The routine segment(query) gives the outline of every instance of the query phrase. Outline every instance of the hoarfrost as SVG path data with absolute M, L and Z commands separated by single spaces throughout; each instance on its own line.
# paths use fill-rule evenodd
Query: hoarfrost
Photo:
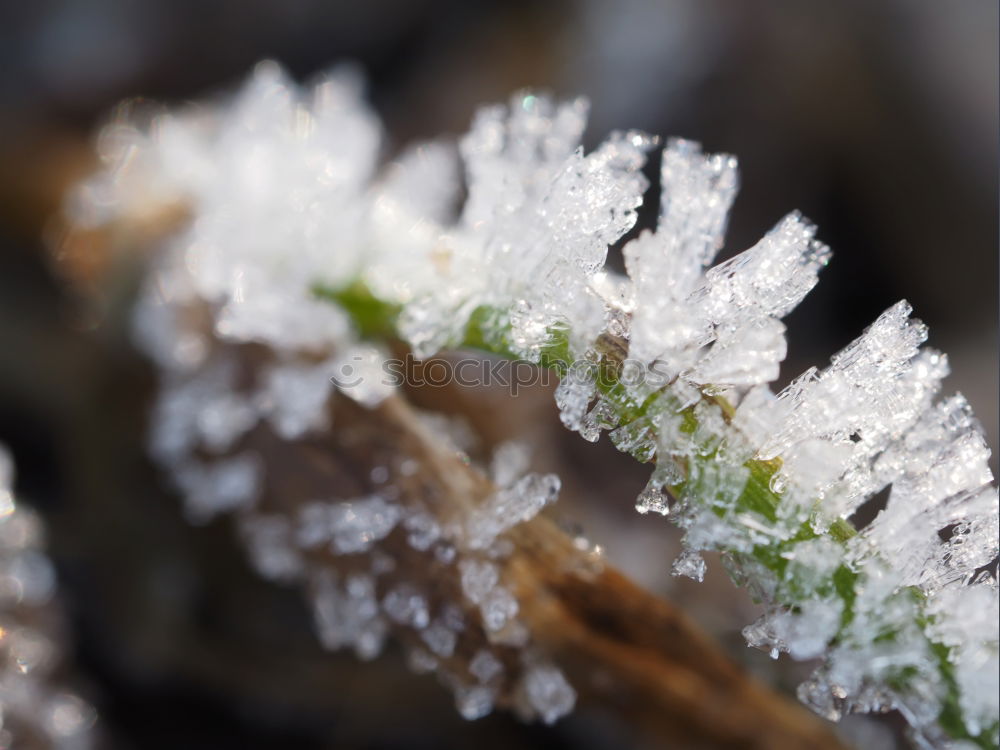
M 390 533 L 402 516 L 402 511 L 399 506 L 388 502 L 382 497 L 377 495 L 336 503 L 313 503 L 304 507 L 301 512 L 298 533 L 298 542 L 305 547 L 314 547 L 321 543 L 328 543 L 337 554 L 355 554 L 369 550 L 373 544 L 382 539 Z
M 455 693 L 456 706 L 461 716 L 467 720 L 476 720 L 489 714 L 493 709 L 495 694 L 492 689 L 482 686 L 467 687 L 458 686 Z
M 703 153 L 696 143 L 673 139 L 663 153 L 659 224 L 623 247 L 627 278 L 604 267 L 608 248 L 633 226 L 646 184 L 640 168 L 656 139 L 634 132 L 615 134 L 588 155 L 580 146 L 587 108 L 583 99 L 560 103 L 528 91 L 479 112 L 458 148 L 439 142 L 413 147 L 377 177 L 380 125 L 361 101 L 357 78 L 343 69 L 305 94 L 268 62 L 229 105 L 162 115 L 155 134 L 122 119 L 108 128 L 100 144 L 107 169 L 80 188 L 69 204 L 76 223 L 90 227 L 173 203 L 187 203 L 196 218 L 169 240 L 140 294 L 135 335 L 163 372 L 150 449 L 182 488 L 195 521 L 234 509 L 256 566 L 271 578 L 309 577 L 323 643 L 374 655 L 391 624 L 418 629 L 435 655 L 451 651 L 449 629 L 430 617 L 428 593 L 398 582 L 376 597 L 376 576 L 389 575 L 396 563 L 377 548 L 401 523 L 408 550 L 452 571 L 492 643 L 529 644 L 514 597 L 500 579 L 506 532 L 553 502 L 560 486 L 556 476 L 528 474 L 525 449 L 506 445 L 493 456 L 494 494 L 458 519 L 437 518 L 427 509 L 395 505 L 390 464 L 370 478 L 384 495 L 306 508 L 295 528 L 253 507 L 265 484 L 253 455 L 235 452 L 263 418 L 287 441 L 328 427 L 331 384 L 364 406 L 378 405 L 392 390 L 382 371 L 383 352 L 359 341 L 360 330 L 335 300 L 357 282 L 399 313 L 395 329 L 420 357 L 463 342 L 473 328 L 479 343 L 538 363 L 545 357 L 569 358 L 555 396 L 563 423 L 591 441 L 607 430 L 616 447 L 656 466 L 635 507 L 669 516 L 686 530 L 677 572 L 701 577 L 703 550 L 718 550 L 768 610 L 745 634 L 754 645 L 826 662 L 799 691 L 804 700 L 830 718 L 852 711 L 899 707 L 925 742 L 942 744 L 938 718 L 953 683 L 966 732 L 996 731 L 996 581 L 977 578 L 997 556 L 998 503 L 981 432 L 961 395 L 933 404 L 949 366 L 944 354 L 920 348 L 927 334 L 904 301 L 892 306 L 823 370 L 807 370 L 776 396 L 768 388 L 786 354 L 784 318 L 811 290 L 831 254 L 808 221 L 793 211 L 752 247 L 713 267 L 739 183 L 735 158 Z M 552 722 L 571 708 L 576 697 L 560 672 L 524 652 L 519 683 L 524 712 Z M 463 716 L 480 717 L 493 706 L 491 649 L 477 655 L 476 687 L 445 673 Z M 339 554 L 369 554 L 372 577 L 309 572 L 298 547 L 322 544 Z M 269 353 L 255 384 L 219 349 L 261 343 Z M 625 352 L 646 377 L 608 387 L 595 369 Z M 867 499 L 889 487 L 888 506 L 858 535 L 845 522 Z M 451 419 L 424 418 L 435 438 L 463 451 L 472 444 Z M 432 653 L 413 647 L 409 657 L 424 669 L 445 670 Z M 469 193 L 460 206 L 462 168 Z
M 477 652 L 470 662 L 469 667 L 469 671 L 482 684 L 489 683 L 503 673 L 503 664 L 489 651 L 484 649 Z
M 560 481 L 557 476 L 550 474 L 545 475 L 529 474 L 516 481 L 511 487 L 502 487 L 482 505 L 471 512 L 466 522 L 467 542 L 471 549 L 483 549 L 491 545 L 498 536 L 516 525 L 532 518 L 544 507 L 555 500 L 560 488 Z
M 523 678 L 523 689 L 528 708 L 535 713 L 547 724 L 552 724 L 572 710 L 576 700 L 576 693 L 566 680 L 562 672 L 557 667 L 541 664 L 530 667 Z
M 409 626 L 419 630 L 425 628 L 429 621 L 428 605 L 425 597 L 416 586 L 408 584 L 401 584 L 392 588 L 386 595 L 382 603 L 383 608 L 388 616 L 397 624 Z

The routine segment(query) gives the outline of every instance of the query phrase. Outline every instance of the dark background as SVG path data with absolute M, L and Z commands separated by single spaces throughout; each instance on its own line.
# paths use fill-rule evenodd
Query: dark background
M 404 672 L 394 656 L 360 668 L 349 658 L 320 654 L 309 642 L 308 623 L 293 592 L 275 592 L 248 574 L 224 524 L 193 531 L 179 521 L 175 502 L 142 457 L 142 431 L 150 378 L 113 316 L 101 327 L 58 278 L 42 241 L 65 186 L 88 167 L 88 142 L 114 102 L 137 94 L 175 102 L 233 85 L 263 56 L 278 59 L 300 80 L 346 58 L 360 62 L 369 74 L 371 99 L 386 122 L 392 151 L 416 138 L 463 131 L 476 107 L 527 86 L 591 98 L 590 145 L 617 127 L 688 137 L 740 157 L 743 187 L 730 224 L 727 254 L 746 248 L 788 211 L 797 208 L 816 223 L 835 255 L 819 286 L 790 318 L 790 355 L 782 379 L 824 362 L 891 304 L 905 296 L 931 328 L 930 344 L 949 353 L 954 374 L 946 386 L 966 394 L 997 447 L 997 263 L 998 10 L 996 0 L 825 0 L 749 2 L 714 0 L 588 0 L 541 3 L 456 0 L 151 0 L 57 0 L 23 3 L 0 4 L 0 441 L 9 444 L 19 464 L 19 489 L 51 519 L 53 547 L 77 636 L 81 679 L 99 705 L 107 733 L 120 747 L 433 747 L 499 743 L 600 744 L 602 719 L 583 716 L 552 732 L 519 727 L 501 718 L 466 726 L 450 714 L 445 692 Z M 735 644 L 740 622 L 706 625 Z M 629 507 L 630 487 L 611 500 Z

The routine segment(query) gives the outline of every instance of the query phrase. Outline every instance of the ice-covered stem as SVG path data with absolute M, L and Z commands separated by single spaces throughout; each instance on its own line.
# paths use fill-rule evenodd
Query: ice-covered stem
M 581 550 L 577 541 L 543 515 L 512 528 L 507 537 L 514 547 L 500 564 L 500 577 L 519 603 L 518 617 L 527 627 L 534 642 L 566 671 L 582 700 L 619 711 L 669 742 L 685 741 L 695 746 L 842 748 L 829 727 L 777 694 L 762 687 L 721 653 L 680 611 L 636 586 L 601 559 Z M 345 466 L 382 465 L 384 456 L 391 455 L 389 483 L 399 488 L 398 502 L 405 506 L 433 508 L 439 522 L 487 502 L 496 489 L 487 477 L 448 447 L 400 395 L 394 395 L 370 410 L 341 397 L 332 405 L 339 429 L 305 442 L 288 443 L 262 428 L 254 431 L 247 446 L 268 456 L 274 467 L 262 505 L 263 514 L 294 516 L 298 499 L 329 486 L 329 476 L 343 476 Z M 448 589 L 459 586 L 450 567 L 433 562 L 405 542 L 405 536 L 391 534 L 381 542 L 381 553 L 395 560 L 397 573 L 387 572 L 380 579 L 379 590 L 390 590 L 395 579 L 435 583 L 428 591 L 430 611 L 438 606 L 437 598 L 460 603 L 462 596 Z M 448 674 L 466 674 L 473 656 L 491 643 L 478 625 L 479 614 L 473 607 L 465 612 L 466 624 L 451 655 L 441 658 Z M 521 669 L 516 648 L 499 649 L 505 675 L 496 698 L 498 704 L 516 708 L 516 682 L 506 683 Z M 394 626 L 394 634 L 413 650 L 427 647 L 418 630 Z M 320 550 L 310 553 L 314 565 L 342 567 L 343 561 Z M 419 471 L 400 476 L 393 467 L 416 461 Z M 357 493 L 379 491 L 360 476 Z
M 627 278 L 605 267 L 607 250 L 632 227 L 647 184 L 639 168 L 657 140 L 636 132 L 617 133 L 588 155 L 579 145 L 587 108 L 581 99 L 560 104 L 528 91 L 478 113 L 457 151 L 444 142 L 420 145 L 376 175 L 378 126 L 359 100 L 354 77 L 334 78 L 305 94 L 263 64 L 234 103 L 210 113 L 160 119 L 154 134 L 125 121 L 106 137 L 108 169 L 77 194 L 76 223 L 93 226 L 131 214 L 150 196 L 188 201 L 197 220 L 175 237 L 139 308 L 140 338 L 165 371 L 165 402 L 205 389 L 217 399 L 205 424 L 186 406 L 164 423 L 163 458 L 181 480 L 196 490 L 207 475 L 191 470 L 188 452 L 201 440 L 210 450 L 264 415 L 288 437 L 322 426 L 313 418 L 327 391 L 325 373 L 354 350 L 357 335 L 399 337 L 420 357 L 464 344 L 556 368 L 563 377 L 555 395 L 564 424 L 593 441 L 606 429 L 618 448 L 656 466 L 636 508 L 672 516 L 687 532 L 675 572 L 701 577 L 700 550 L 721 550 L 733 572 L 768 607 L 763 620 L 745 631 L 751 643 L 800 658 L 825 657 L 825 665 L 799 693 L 821 713 L 899 708 L 926 742 L 942 745 L 970 738 L 987 747 L 998 743 L 996 580 L 978 574 L 997 554 L 998 505 L 981 433 L 961 396 L 933 403 L 948 366 L 943 355 L 919 348 L 927 333 L 903 302 L 892 307 L 823 371 L 809 370 L 776 397 L 769 388 L 787 351 L 781 319 L 806 296 L 831 256 L 808 221 L 792 212 L 751 248 L 713 267 L 738 182 L 735 158 L 704 153 L 693 141 L 670 141 L 662 156 L 659 226 L 624 244 Z M 198 374 L 213 339 L 262 344 L 295 366 L 275 368 L 246 404 L 226 397 L 225 378 Z M 891 485 L 887 509 L 857 534 L 845 522 L 860 505 Z M 371 404 L 386 395 L 375 376 L 354 395 Z M 210 335 L 191 329 L 191 311 L 205 309 Z M 377 372 L 378 354 L 368 351 L 358 359 Z M 229 485 L 212 502 L 234 504 Z
M 789 524 L 776 477 L 782 466 L 779 458 L 765 460 L 752 456 L 733 467 L 719 464 L 733 458 L 719 453 L 723 441 L 730 441 L 736 411 L 723 396 L 705 387 L 695 403 L 679 409 L 679 400 L 668 386 L 639 401 L 619 379 L 629 342 L 606 333 L 597 340 L 594 386 L 608 408 L 603 417 L 611 425 L 631 425 L 640 429 L 618 445 L 642 462 L 656 461 L 657 422 L 652 416 L 675 410 L 680 417 L 676 438 L 708 447 L 691 452 L 663 491 L 674 506 L 707 507 L 721 519 L 746 514 L 745 524 L 757 532 L 753 545 L 717 543 L 713 547 L 728 557 L 733 575 L 762 601 L 791 612 L 819 601 L 831 611 L 825 631 L 818 627 L 810 642 L 799 641 L 794 656 L 810 659 L 850 642 L 858 594 L 879 585 L 852 564 L 851 544 L 858 545 L 857 532 L 848 519 L 834 518 L 822 529 L 813 522 L 809 508 L 803 508 L 794 533 L 769 532 L 767 527 Z M 939 708 L 935 717 L 912 715 L 908 700 L 927 712 L 926 677 L 914 666 L 904 664 L 883 675 L 895 697 L 879 692 L 869 700 L 892 701 L 933 739 L 935 732 L 926 725 L 935 722 L 948 737 L 970 741 L 983 748 L 993 747 L 997 726 L 986 725 L 973 735 L 966 726 L 950 646 L 930 635 L 934 617 L 919 586 L 910 585 L 884 590 L 880 609 L 894 614 L 876 626 L 870 637 L 890 644 L 901 632 L 919 641 L 938 673 L 934 679 L 945 691 L 933 701 Z M 398 307 L 377 301 L 359 281 L 340 290 L 317 287 L 314 292 L 347 310 L 363 336 L 379 337 L 392 336 Z M 481 329 L 482 320 L 495 320 L 501 313 L 480 307 L 472 314 L 459 346 L 509 358 L 518 358 L 494 329 L 488 338 Z M 555 328 L 540 351 L 538 362 L 565 377 L 573 363 L 567 331 Z M 825 693 L 816 683 L 806 683 L 799 693 L 829 718 L 836 718 L 851 704 Z M 780 639 L 775 634 L 747 628 L 748 639 L 763 646 Z M 741 479 L 736 485 L 723 478 L 726 471 L 737 473 Z M 667 510 L 665 505 L 640 510 Z M 762 590 L 769 580 L 773 590 Z M 713 426 L 728 429 L 713 433 Z
M 654 412 L 677 406 L 677 400 L 668 388 L 652 392 L 642 401 L 637 400 L 620 381 L 622 364 L 627 356 L 628 342 L 617 336 L 603 334 L 594 346 L 600 357 L 594 364 L 594 386 L 613 410 L 604 417 L 617 424 L 643 424 Z M 400 310 L 397 306 L 380 301 L 359 281 L 337 290 L 317 284 L 312 290 L 318 298 L 330 300 L 347 311 L 362 337 L 386 342 L 396 336 L 395 322 Z M 774 489 L 774 478 L 781 465 L 778 459 L 764 460 L 749 457 L 744 464 L 750 478 L 737 501 L 739 507 L 757 512 L 774 521 L 782 494 Z M 479 307 L 473 312 L 457 347 L 511 359 L 518 359 L 517 353 L 504 344 L 505 337 L 494 332 L 487 338 L 482 329 L 482 321 L 499 318 L 500 312 Z M 568 346 L 569 336 L 565 330 L 555 329 L 550 332 L 548 343 L 540 349 L 538 360 L 540 366 L 549 368 L 561 377 L 565 376 L 574 362 Z M 705 388 L 698 401 L 728 425 L 736 412 L 724 396 Z M 827 531 L 837 542 L 846 542 L 857 534 L 850 521 L 835 518 Z M 683 422 L 681 430 L 690 436 L 699 431 L 699 422 L 694 403 L 678 410 Z M 646 444 L 628 450 L 634 457 L 643 462 L 655 461 L 655 451 L 651 453 Z M 676 502 L 685 491 L 684 481 L 677 481 L 665 489 Z M 701 465 L 716 461 L 714 453 L 695 457 Z M 721 442 L 723 436 L 703 435 L 707 441 Z M 646 428 L 655 439 L 655 428 L 650 423 Z

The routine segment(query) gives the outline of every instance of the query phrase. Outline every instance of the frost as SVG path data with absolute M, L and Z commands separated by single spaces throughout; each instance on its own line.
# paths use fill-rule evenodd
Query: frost
M 221 452 L 228 449 L 257 421 L 248 403 L 233 393 L 236 374 L 234 362 L 224 358 L 217 358 L 190 377 L 167 378 L 167 386 L 161 394 L 156 407 L 150 442 L 152 455 L 164 462 L 178 461 L 200 444 L 212 452 Z
M 438 656 L 444 658 L 452 657 L 457 639 L 456 633 L 444 623 L 440 621 L 434 621 L 426 628 L 421 633 L 421 637 L 433 653 Z
M 410 669 L 417 674 L 426 674 L 435 672 L 439 666 L 438 660 L 432 655 L 426 651 L 420 648 L 411 648 L 407 654 L 407 662 Z
M 514 97 L 508 107 L 482 108 L 460 146 L 470 192 L 457 226 L 443 228 L 445 234 L 428 266 L 439 270 L 429 289 L 413 291 L 400 319 L 400 329 L 418 355 L 425 356 L 456 340 L 474 310 L 486 306 L 510 311 L 489 323 L 485 334 L 496 337 L 509 324 L 514 348 L 529 360 L 537 360 L 554 327 L 571 321 L 580 346 L 599 333 L 605 322 L 605 306 L 590 284 L 604 263 L 608 245 L 631 227 L 646 184 L 639 170 L 652 140 L 636 133 L 617 135 L 587 156 L 578 146 L 585 121 L 586 105 L 582 100 L 557 105 L 543 96 L 527 93 Z
M 429 615 L 426 599 L 416 586 L 406 584 L 400 584 L 391 589 L 386 595 L 382 603 L 383 608 L 389 618 L 398 624 L 412 627 L 419 630 L 426 627 L 429 621 Z
M 489 714 L 493 709 L 495 695 L 492 689 L 481 686 L 472 687 L 457 687 L 455 696 L 456 706 L 461 716 L 467 720 L 476 720 Z
M 210 464 L 200 464 L 193 460 L 178 468 L 175 474 L 175 479 L 187 498 L 186 513 L 192 521 L 198 523 L 206 522 L 218 513 L 231 511 L 252 504 L 257 497 L 262 469 L 257 455 L 247 454 L 226 459 Z
M 865 531 L 865 535 L 882 555 L 893 561 L 905 582 L 937 588 L 955 580 L 967 582 L 978 567 L 988 564 L 997 554 L 996 535 L 986 536 L 995 530 L 995 524 L 988 522 L 997 517 L 997 491 L 987 484 L 992 478 L 987 466 L 989 453 L 979 433 L 965 433 L 946 445 L 937 456 L 929 456 L 922 472 L 916 476 L 903 476 L 893 483 L 888 506 Z M 952 531 L 947 541 L 942 542 L 938 533 L 950 527 Z M 970 539 L 973 529 L 971 523 L 977 522 L 975 538 Z M 938 565 L 927 567 L 927 561 L 936 558 Z
M 950 658 L 956 667 L 963 712 L 971 734 L 977 735 L 995 721 L 996 704 L 994 699 L 1000 691 L 1000 664 L 996 645 L 1000 637 L 1000 603 L 997 594 L 996 583 L 978 583 L 966 589 L 953 587 L 941 592 L 930 607 L 936 617 L 931 629 L 936 638 L 951 649 Z
M 560 670 L 552 666 L 538 665 L 530 668 L 525 675 L 523 681 L 523 690 L 528 707 L 547 724 L 551 724 L 567 714 L 573 709 L 576 699 L 576 693 L 568 683 Z
M 370 346 L 353 346 L 333 361 L 336 373 L 333 377 L 333 381 L 341 392 L 366 407 L 371 408 L 377 405 L 392 393 L 393 385 L 386 375 L 383 364 L 384 354 L 380 349 Z
M 831 512 L 847 516 L 864 496 L 879 489 L 868 469 L 872 460 L 906 432 L 929 405 L 942 373 L 939 368 L 924 365 L 914 366 L 919 344 L 926 338 L 926 329 L 920 322 L 909 320 L 910 306 L 902 301 L 885 312 L 863 335 L 834 357 L 830 368 L 819 374 L 807 372 L 778 396 L 784 402 L 785 416 L 778 428 L 758 451 L 763 459 L 780 455 L 799 470 L 789 474 L 800 487 L 817 493 L 824 493 L 837 478 L 842 480 L 843 492 L 830 507 Z M 840 458 L 833 462 L 801 461 L 802 449 L 813 450 L 813 439 L 830 444 L 830 456 Z M 808 465 L 816 468 L 811 473 L 805 469 Z
M 482 549 L 490 546 L 499 535 L 516 525 L 533 517 L 544 507 L 555 500 L 560 488 L 560 481 L 558 477 L 550 474 L 546 475 L 528 474 L 509 487 L 501 487 L 492 497 L 487 500 L 485 505 L 474 510 L 466 521 L 468 543 L 471 549 Z
M 300 515 L 300 524 L 298 530 L 298 542 L 306 547 L 314 547 L 322 543 L 328 543 L 337 554 L 354 554 L 366 551 L 375 543 L 389 534 L 401 518 L 402 512 L 399 506 L 388 502 L 382 497 L 376 495 L 338 503 L 315 503 L 305 506 Z
M 726 155 L 703 156 L 697 143 L 672 139 L 664 153 L 661 169 L 661 194 L 660 217 L 656 233 L 646 233 L 626 246 L 624 253 L 629 274 L 634 286 L 635 308 L 631 329 L 630 354 L 643 362 L 663 358 L 671 368 L 679 366 L 671 354 L 706 337 L 705 322 L 695 318 L 688 302 L 703 272 L 721 247 L 729 208 L 739 187 L 736 160 Z
M 208 403 L 198 414 L 197 423 L 198 430 L 207 449 L 213 452 L 223 452 L 231 448 L 235 441 L 252 427 L 257 422 L 257 413 L 243 398 L 230 394 L 226 394 Z
M 706 271 L 722 244 L 728 211 L 737 191 L 738 181 L 735 158 L 724 155 L 703 155 L 695 142 L 671 140 L 663 158 L 661 210 L 656 233 L 645 233 L 623 250 L 634 293 L 629 355 L 643 362 L 660 362 L 671 371 L 696 384 L 749 386 L 775 379 L 778 365 L 786 353 L 784 326 L 777 320 L 795 307 L 816 282 L 818 271 L 830 257 L 827 248 L 814 240 L 815 228 L 796 214 L 789 215 L 756 246 Z
M 278 515 L 258 515 L 244 518 L 241 523 L 241 528 L 251 561 L 259 573 L 265 578 L 286 581 L 296 580 L 304 572 L 304 563 L 295 541 L 291 522 L 287 517 Z
M 506 588 L 496 587 L 489 592 L 481 604 L 481 610 L 485 627 L 489 632 L 499 631 L 510 621 L 515 617 L 518 611 L 518 602 Z
M 332 650 L 350 645 L 361 659 L 372 659 L 381 652 L 387 629 L 379 614 L 373 579 L 367 576 L 354 574 L 347 578 L 342 587 L 338 585 L 334 573 L 324 572 L 314 581 L 313 604 L 318 635 L 324 646 Z
M 329 420 L 325 405 L 332 387 L 331 377 L 333 367 L 328 363 L 312 366 L 297 363 L 275 366 L 265 372 L 264 385 L 258 396 L 260 406 L 279 435 L 288 440 L 295 439 L 311 431 L 325 429 Z
M 783 612 L 774 615 L 770 620 L 774 641 L 783 644 L 783 648 L 795 659 L 804 660 L 816 658 L 824 653 L 829 642 L 838 633 L 843 611 L 843 602 L 838 599 L 814 599 L 804 604 L 802 610 L 794 614 Z
M 473 558 L 465 558 L 459 562 L 460 580 L 463 593 L 471 602 L 479 607 L 485 629 L 489 632 L 501 631 L 518 613 L 518 603 L 509 590 L 499 585 L 500 579 L 500 571 L 494 563 Z
M 706 564 L 701 555 L 694 551 L 686 550 L 674 561 L 671 573 L 676 576 L 684 576 L 700 582 L 704 579 L 704 575 L 706 570 Z
M 595 374 L 591 362 L 578 362 L 568 369 L 555 391 L 555 401 L 560 413 L 561 420 L 566 427 L 579 433 L 590 442 L 597 441 L 601 430 L 588 419 L 587 408 L 596 395 Z
M 407 541 L 415 549 L 423 551 L 428 550 L 440 537 L 442 532 L 439 525 L 432 515 L 421 510 L 408 515 L 402 524 L 408 532 Z
M 706 271 L 706 284 L 695 293 L 714 320 L 731 322 L 737 310 L 744 314 L 758 314 L 771 317 L 783 317 L 796 307 L 818 281 L 818 273 L 829 262 L 830 250 L 815 239 L 816 228 L 796 211 L 783 218 L 756 246 Z
M 148 201 L 142 208 L 178 202 L 191 204 L 200 219 L 173 241 L 178 255 L 183 256 L 198 295 L 220 306 L 216 328 L 218 335 L 239 340 L 265 342 L 280 349 L 320 347 L 345 335 L 347 319 L 339 310 L 312 299 L 308 288 L 318 282 L 334 283 L 355 274 L 366 205 L 363 188 L 373 174 L 381 139 L 378 122 L 361 103 L 357 77 L 342 69 L 314 87 L 311 98 L 302 97 L 274 63 L 261 63 L 240 95 L 225 110 L 193 110 L 159 117 L 155 136 L 140 132 L 128 122 L 120 122 L 104 135 L 108 146 L 102 155 L 110 170 L 83 186 L 71 204 L 77 219 L 91 224 L 136 210 L 136 201 Z M 341 238 L 341 251 L 331 257 L 327 252 L 326 236 Z
M 668 496 L 655 483 L 651 482 L 640 494 L 636 501 L 636 510 L 642 514 L 653 512 L 666 516 L 670 512 Z
M 263 429 L 293 441 L 330 428 L 332 389 L 370 408 L 392 393 L 379 347 L 361 341 L 369 311 L 343 298 L 359 289 L 396 317 L 387 322 L 420 358 L 462 343 L 552 366 L 563 376 L 554 397 L 564 424 L 592 442 L 605 430 L 616 447 L 655 467 L 635 508 L 668 516 L 686 532 L 675 572 L 701 579 L 704 551 L 721 552 L 728 568 L 765 606 L 765 616 L 745 631 L 748 641 L 771 652 L 824 660 L 799 695 L 825 716 L 897 708 L 925 744 L 944 745 L 944 707 L 968 735 L 996 731 L 997 587 L 985 568 L 997 558 L 998 502 L 981 431 L 961 395 L 934 403 L 948 369 L 946 356 L 921 346 L 928 333 L 904 301 L 891 307 L 823 369 L 809 369 L 776 395 L 769 389 L 787 352 L 783 319 L 813 287 L 831 255 L 811 223 L 793 211 L 750 248 L 713 267 L 740 180 L 733 156 L 705 154 L 694 141 L 670 140 L 663 154 L 658 223 L 624 245 L 625 277 L 605 266 L 608 249 L 632 227 L 646 187 L 641 168 L 656 139 L 636 132 L 616 133 L 587 154 L 580 146 L 588 109 L 583 99 L 560 103 L 529 91 L 478 112 L 457 148 L 443 141 L 416 145 L 379 173 L 380 126 L 361 101 L 357 78 L 343 69 L 311 89 L 299 89 L 272 64 L 263 64 L 230 102 L 160 116 L 154 133 L 121 117 L 104 132 L 100 148 L 106 169 L 79 189 L 68 207 L 78 225 L 93 227 L 182 203 L 195 218 L 166 241 L 142 288 L 134 322 L 136 340 L 161 368 L 161 388 L 150 442 L 152 453 L 182 488 L 193 520 L 235 510 L 253 563 L 266 577 L 308 581 L 323 643 L 374 656 L 390 628 L 416 628 L 425 647 L 408 649 L 413 666 L 440 673 L 465 717 L 480 717 L 517 687 L 519 711 L 552 722 L 571 708 L 576 696 L 559 671 L 537 657 L 514 596 L 501 579 L 510 528 L 533 518 L 559 494 L 558 477 L 529 473 L 525 446 L 501 445 L 488 470 L 496 490 L 450 519 L 422 502 L 404 506 L 396 481 L 416 475 L 416 459 L 382 460 L 361 474 L 380 494 L 308 506 L 294 520 L 271 509 L 263 468 L 249 448 Z M 455 675 L 444 661 L 464 646 L 443 604 L 480 615 L 475 670 Z M 449 577 L 456 602 L 400 579 L 399 548 Z M 426 434 L 449 449 L 475 456 L 476 435 L 454 418 L 421 414 Z M 857 535 L 847 522 L 858 507 L 888 489 L 886 510 Z M 342 573 L 310 561 L 307 550 L 322 546 L 369 571 Z M 518 649 L 519 663 L 496 656 L 500 647 Z
M 482 684 L 490 683 L 503 672 L 503 665 L 489 650 L 479 650 L 469 663 L 469 672 Z
M 461 560 L 459 566 L 462 590 L 467 598 L 475 604 L 480 604 L 484 602 L 489 594 L 497 585 L 499 581 L 499 572 L 497 566 L 492 563 L 471 558 Z
M 524 475 L 530 465 L 530 451 L 527 444 L 510 441 L 501 444 L 494 451 L 490 467 L 490 475 L 497 486 L 503 488 L 511 487 Z

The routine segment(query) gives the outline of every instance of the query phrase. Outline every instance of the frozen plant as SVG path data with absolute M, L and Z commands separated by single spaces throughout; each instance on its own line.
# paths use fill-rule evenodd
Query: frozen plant
M 308 91 L 299 90 L 271 63 L 260 65 L 235 100 L 158 117 L 151 129 L 124 118 L 107 127 L 101 141 L 106 168 L 78 190 L 69 208 L 79 226 L 133 218 L 152 203 L 183 202 L 194 218 L 171 237 L 154 266 L 136 312 L 138 339 L 162 368 L 163 385 L 153 437 L 154 454 L 174 471 L 195 520 L 232 508 L 242 513 L 251 549 L 269 576 L 311 578 L 323 641 L 373 654 L 388 622 L 419 630 L 426 648 L 412 650 L 415 668 L 444 665 L 458 627 L 408 583 L 375 595 L 380 562 L 347 579 L 303 567 L 299 545 L 328 544 L 338 553 L 378 551 L 379 540 L 402 527 L 414 548 L 457 566 L 465 603 L 475 605 L 492 640 L 524 648 L 518 678 L 527 713 L 551 721 L 572 708 L 572 689 L 554 666 L 533 660 L 530 635 L 517 629 L 518 602 L 497 577 L 505 533 L 555 499 L 559 480 L 505 469 L 494 499 L 460 518 L 436 519 L 431 509 L 399 509 L 388 495 L 318 500 L 296 529 L 253 508 L 267 473 L 258 456 L 231 452 L 258 421 L 267 420 L 287 439 L 329 427 L 326 412 L 317 409 L 342 382 L 329 380 L 348 360 L 363 364 L 347 395 L 371 407 L 392 393 L 378 373 L 382 347 L 398 336 L 420 357 L 453 347 L 474 348 L 551 367 L 563 378 L 555 396 L 564 424 L 593 441 L 605 430 L 617 447 L 654 467 L 636 510 L 668 516 L 686 531 L 675 573 L 701 578 L 704 550 L 720 551 L 732 575 L 766 605 L 766 614 L 744 631 L 750 645 L 823 663 L 798 692 L 803 701 L 830 719 L 852 711 L 901 711 L 921 744 L 938 747 L 998 747 L 998 588 L 989 567 L 998 554 L 998 502 L 981 429 L 961 395 L 937 399 L 948 359 L 923 345 L 927 332 L 904 301 L 892 306 L 823 370 L 808 370 L 777 395 L 769 388 L 787 351 L 782 319 L 811 290 L 831 256 L 806 218 L 791 212 L 752 248 L 713 266 L 739 182 L 735 157 L 702 153 L 697 143 L 672 139 L 663 150 L 659 225 L 624 245 L 627 276 L 606 267 L 607 249 L 633 226 L 647 185 L 640 168 L 658 139 L 637 132 L 617 133 L 588 155 L 579 144 L 588 109 L 582 100 L 560 103 L 530 92 L 481 110 L 456 148 L 446 141 L 419 145 L 378 171 L 379 125 L 362 103 L 355 77 L 341 72 Z M 488 648 L 476 657 L 475 682 L 446 673 L 463 716 L 487 712 L 500 658 Z M 271 353 L 258 381 L 248 385 L 232 347 L 248 342 L 265 345 Z M 860 533 L 848 522 L 854 510 L 889 487 L 887 508 Z

